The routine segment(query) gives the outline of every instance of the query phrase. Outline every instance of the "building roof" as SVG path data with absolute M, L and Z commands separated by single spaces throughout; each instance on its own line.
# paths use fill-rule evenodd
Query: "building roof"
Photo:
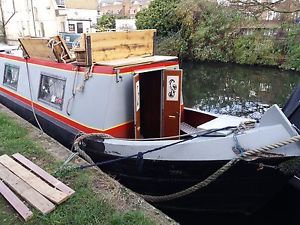
M 98 4 L 97 0 L 66 0 L 65 2 L 66 8 L 80 9 L 84 9 L 97 10 Z

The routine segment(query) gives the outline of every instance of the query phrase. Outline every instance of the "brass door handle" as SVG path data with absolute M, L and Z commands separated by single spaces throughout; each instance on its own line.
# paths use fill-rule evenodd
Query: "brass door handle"
M 177 117 L 173 115 L 169 115 L 168 117 L 174 119 Z

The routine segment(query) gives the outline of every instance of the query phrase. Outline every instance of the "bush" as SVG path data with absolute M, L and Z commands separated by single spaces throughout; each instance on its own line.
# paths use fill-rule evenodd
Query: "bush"
M 300 70 L 300 47 L 299 43 L 300 39 L 300 29 L 299 25 L 293 25 L 295 26 L 290 26 L 286 27 L 286 31 L 287 29 L 288 31 L 287 39 L 285 43 L 287 43 L 284 50 L 285 56 L 285 60 L 283 64 L 282 65 L 283 68 L 287 69 L 291 69 Z
M 149 5 L 149 7 L 138 12 L 136 16 L 136 25 L 138 29 L 156 29 L 159 36 L 166 36 L 171 33 L 175 33 L 179 31 L 181 25 L 179 20 L 176 15 L 177 6 L 180 0 L 153 0 Z
M 110 29 L 115 29 L 115 22 L 116 18 L 115 16 L 110 14 L 105 14 L 107 15 L 103 15 L 98 19 L 97 24 L 97 29 L 101 31 L 104 31 Z

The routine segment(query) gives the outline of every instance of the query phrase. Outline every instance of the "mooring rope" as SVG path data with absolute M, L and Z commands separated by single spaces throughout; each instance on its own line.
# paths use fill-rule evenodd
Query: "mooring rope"
M 165 145 L 148 150 L 143 152 L 139 152 L 128 156 L 110 160 L 102 162 L 97 162 L 90 165 L 82 165 L 77 168 L 82 169 L 83 169 L 96 166 L 103 166 L 109 164 L 111 164 L 117 162 L 122 161 L 133 158 L 138 158 L 142 159 L 142 157 L 146 154 L 153 152 L 159 151 L 166 148 L 182 143 L 183 143 L 196 138 L 219 131 L 224 130 L 233 129 L 237 127 L 235 126 L 230 126 L 226 127 L 217 129 L 212 129 L 201 133 L 196 136 L 192 136 L 192 137 L 175 142 Z M 80 141 L 90 136 L 86 135 L 82 137 L 81 136 L 76 139 L 74 143 L 74 148 L 76 149 L 80 148 L 79 145 Z M 97 135 L 101 137 L 102 138 L 107 136 L 105 135 L 107 134 L 100 133 Z M 110 134 L 107 137 L 111 138 Z M 96 135 L 93 135 L 89 137 L 93 137 Z
M 236 163 L 240 160 L 238 158 L 234 158 L 236 159 L 233 159 L 228 162 L 214 173 L 204 180 L 184 190 L 174 193 L 166 195 L 159 196 L 145 195 L 140 194 L 141 197 L 148 201 L 152 202 L 156 202 L 167 201 L 179 198 L 190 194 L 208 185 L 214 181 L 223 174 L 229 169 Z
M 42 127 L 37 117 L 36 112 L 34 107 L 33 98 L 31 82 L 31 78 L 28 64 L 28 56 L 26 56 L 25 59 L 26 69 L 28 81 L 28 84 L 30 96 L 30 100 L 31 100 L 30 102 L 33 115 L 36 122 L 39 128 L 42 132 L 44 132 Z
M 170 194 L 160 196 L 144 195 L 139 195 L 142 197 L 146 200 L 152 202 L 168 201 L 171 200 L 179 198 L 190 194 L 208 185 L 214 181 L 223 174 L 235 164 L 241 160 L 245 160 L 250 157 L 256 156 L 260 156 L 261 153 L 265 153 L 277 148 L 294 143 L 295 143 L 300 141 L 300 135 L 298 135 L 290 138 L 286 140 L 282 141 L 252 150 L 249 150 L 245 152 L 240 153 L 237 157 L 231 160 L 219 169 L 214 173 L 204 180 L 182 191 Z
M 265 157 L 266 154 L 283 156 L 279 154 L 270 152 L 271 150 L 285 146 L 290 144 L 295 143 L 300 141 L 300 135 L 297 135 L 276 143 L 268 145 L 251 150 L 246 150 L 237 155 L 236 157 L 229 161 L 219 169 L 211 175 L 204 180 L 184 190 L 178 192 L 165 195 L 158 196 L 146 195 L 139 195 L 148 201 L 153 202 L 167 201 L 183 197 L 203 188 L 212 183 L 232 167 L 233 165 L 242 160 L 253 160 L 253 157 L 259 158 Z M 201 136 L 200 134 L 196 136 L 191 138 L 178 141 L 167 145 L 152 149 L 125 157 L 115 159 L 102 162 L 94 163 L 90 157 L 82 150 L 80 148 L 79 143 L 86 138 L 91 137 L 95 137 L 95 134 L 91 135 L 84 135 L 77 138 L 76 139 L 73 146 L 78 153 L 90 163 L 90 165 L 82 165 L 71 169 L 83 169 L 96 166 L 101 166 L 110 164 L 118 162 L 132 158 L 139 158 L 148 153 L 158 151 L 171 146 L 193 139 Z M 201 134 L 204 135 L 215 132 L 220 130 L 238 128 L 236 127 L 224 127 L 226 128 L 214 129 L 210 130 Z M 96 137 L 107 138 L 113 138 L 112 136 L 105 134 L 98 133 Z

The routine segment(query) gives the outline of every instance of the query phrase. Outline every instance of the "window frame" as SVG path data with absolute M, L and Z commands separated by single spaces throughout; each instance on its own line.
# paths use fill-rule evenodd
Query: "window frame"
M 68 80 L 64 77 L 60 77 L 56 75 L 50 74 L 45 72 L 41 72 L 40 75 L 40 80 L 39 84 L 38 95 L 37 97 L 38 101 L 42 102 L 53 107 L 62 111 L 63 110 L 64 100 L 66 85 L 66 81 Z M 62 104 L 60 105 L 53 103 L 50 101 L 48 101 L 40 97 L 40 93 L 42 82 L 43 76 L 44 76 L 55 79 L 59 80 L 64 81 L 63 91 L 62 98 Z
M 16 91 L 17 91 L 19 79 L 20 70 L 20 66 L 17 66 L 9 63 L 5 63 L 3 79 L 3 83 L 2 81 L 3 86 L 9 87 L 10 88 Z M 9 84 L 4 82 L 7 70 L 8 67 L 10 67 L 14 68 L 18 70 L 17 81 L 16 87 L 13 86 Z

